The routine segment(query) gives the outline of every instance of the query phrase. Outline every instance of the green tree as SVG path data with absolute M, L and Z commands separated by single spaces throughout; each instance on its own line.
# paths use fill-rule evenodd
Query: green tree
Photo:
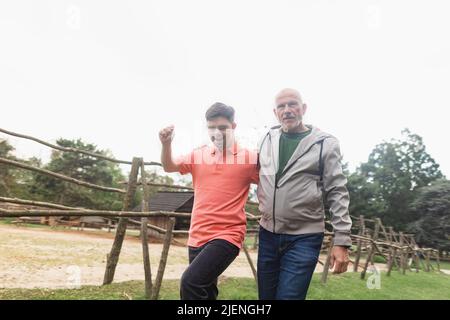
M 95 209 L 112 209 L 117 210 L 121 209 L 123 195 L 119 194 L 95 190 L 65 182 L 42 174 L 34 174 L 34 180 L 30 188 L 30 192 L 34 197 L 41 200 L 59 203 L 73 206 L 77 206 Z M 118 164 L 79 153 L 69 152 L 53 151 L 50 162 L 42 168 L 62 174 L 84 181 L 99 185 L 113 187 L 119 187 L 119 181 L 125 180 Z M 58 139 L 57 144 L 63 147 L 70 147 L 100 154 L 111 157 L 110 152 L 98 149 L 94 144 L 86 143 L 80 139 L 76 140 Z
M 439 249 L 441 250 L 450 251 L 450 181 L 446 180 L 439 180 L 428 186 L 419 189 L 417 197 L 412 203 L 410 208 L 417 220 L 408 225 L 408 231 L 415 233 L 415 240 L 420 245 Z
M 0 164 L 0 196 L 13 197 L 26 199 L 30 198 L 29 189 L 33 182 L 34 174 L 30 170 L 18 169 L 12 166 Z M 17 157 L 13 155 L 14 148 L 5 140 L 0 140 L 0 157 L 25 163 L 37 167 L 41 167 L 41 160 L 34 157 L 27 160 L 21 159 L 17 159 Z
M 0 164 L 0 196 L 11 196 L 13 189 L 15 186 L 16 182 L 12 171 L 12 167 L 8 166 L 9 165 Z M 5 140 L 0 140 L 0 157 L 9 159 L 13 160 L 15 159 L 11 152 L 15 149 Z
M 411 133 L 408 129 L 404 129 L 400 140 L 394 139 L 377 145 L 371 153 L 367 162 L 362 164 L 349 178 L 349 187 L 351 199 L 351 212 L 355 214 L 361 214 L 380 217 L 384 223 L 391 225 L 398 229 L 404 229 L 406 225 L 412 218 L 408 207 L 415 199 L 417 189 L 428 185 L 432 182 L 443 177 L 436 162 L 427 152 L 423 140 L 419 135 Z
M 381 200 L 378 192 L 379 188 L 378 183 L 371 182 L 373 183 L 368 182 L 366 178 L 357 171 L 347 175 L 348 179 L 347 187 L 350 195 L 350 205 L 349 210 L 352 215 L 363 215 L 369 217 L 378 216 L 381 212 L 385 212 L 386 208 L 384 201 Z

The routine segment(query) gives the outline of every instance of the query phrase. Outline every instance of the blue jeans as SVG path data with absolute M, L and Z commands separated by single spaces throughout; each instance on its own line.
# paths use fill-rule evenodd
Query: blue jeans
M 259 237 L 258 268 L 258 281 L 259 299 L 264 300 L 305 300 L 314 270 L 316 266 L 322 245 L 324 233 L 315 233 L 298 235 L 276 234 L 268 231 L 260 226 Z

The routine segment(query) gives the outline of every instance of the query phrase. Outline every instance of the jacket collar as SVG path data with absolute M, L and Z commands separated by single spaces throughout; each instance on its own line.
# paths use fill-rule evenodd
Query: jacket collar
M 311 125 L 305 125 L 311 129 L 311 133 L 307 137 L 303 138 L 297 147 L 292 156 L 286 165 L 285 170 L 290 166 L 292 162 L 300 156 L 314 144 L 323 139 L 330 136 L 330 135 Z M 276 126 L 271 129 L 270 133 L 272 137 L 272 146 L 274 155 L 274 159 L 276 162 L 276 167 L 278 172 L 279 147 L 279 141 L 282 131 L 280 126 Z

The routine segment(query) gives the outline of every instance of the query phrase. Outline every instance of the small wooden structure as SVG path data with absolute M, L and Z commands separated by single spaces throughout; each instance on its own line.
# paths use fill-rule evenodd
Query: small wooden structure
M 192 213 L 194 198 L 194 193 L 191 191 L 160 191 L 151 196 L 148 205 L 151 212 L 157 211 L 176 212 Z M 167 229 L 169 224 L 169 217 L 152 217 L 148 219 L 148 223 L 152 225 L 163 229 Z M 175 223 L 174 230 L 189 230 L 190 224 L 190 217 L 175 217 Z M 133 209 L 134 212 L 142 212 L 142 204 Z M 140 221 L 142 218 L 135 218 L 134 221 Z M 149 231 L 149 235 L 153 235 L 154 232 Z

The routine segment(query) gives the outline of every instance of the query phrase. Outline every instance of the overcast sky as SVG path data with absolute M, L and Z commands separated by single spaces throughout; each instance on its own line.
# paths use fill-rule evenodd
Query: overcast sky
M 399 135 L 405 126 L 422 136 L 429 152 L 441 166 L 445 176 L 450 177 L 450 155 L 447 129 L 450 104 L 450 36 L 449 1 L 366 1 L 298 0 L 284 1 L 225 1 L 205 0 L 155 1 L 5 0 L 0 2 L 0 127 L 54 142 L 58 138 L 80 138 L 112 151 L 117 158 L 130 159 L 134 156 L 142 156 L 147 160 L 159 161 L 158 129 L 170 124 L 176 126 L 175 153 L 184 153 L 197 146 L 207 142 L 203 112 L 214 102 L 220 101 L 236 107 L 237 135 L 245 145 L 254 146 L 260 135 L 276 121 L 272 112 L 274 95 L 284 87 L 293 87 L 301 92 L 308 107 L 306 121 L 340 138 L 344 159 L 353 168 L 365 160 L 376 144 Z M 48 158 L 50 152 L 48 148 L 8 137 L 18 156 Z

